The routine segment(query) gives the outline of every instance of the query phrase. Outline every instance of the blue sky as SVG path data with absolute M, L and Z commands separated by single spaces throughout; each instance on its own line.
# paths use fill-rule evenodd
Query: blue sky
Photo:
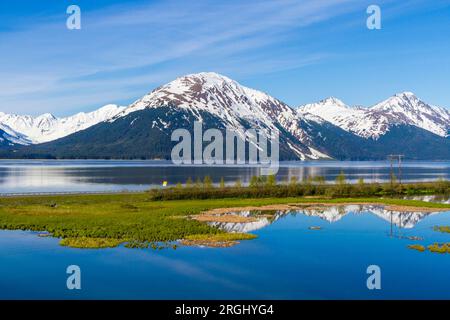
M 336 96 L 351 105 L 372 105 L 397 92 L 412 91 L 431 104 L 450 107 L 450 0 L 431 1 L 419 0 L 400 1 L 330 0 L 262 0 L 258 1 L 180 0 L 149 1 L 81 0 L 16 0 L 0 1 L 0 111 L 35 115 L 48 112 L 61 116 L 81 111 L 90 111 L 108 103 L 129 104 L 153 89 L 181 75 L 203 71 L 215 71 L 234 79 L 247 86 L 262 90 L 293 106 L 316 101 L 329 96 Z M 366 28 L 366 8 L 371 4 L 380 5 L 382 12 L 382 30 L 370 30 Z M 66 26 L 66 8 L 72 4 L 79 5 L 82 15 L 82 30 L 68 30 Z

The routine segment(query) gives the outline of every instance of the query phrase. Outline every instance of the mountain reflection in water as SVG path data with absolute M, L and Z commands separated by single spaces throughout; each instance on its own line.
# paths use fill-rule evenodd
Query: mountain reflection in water
M 249 232 L 261 229 L 275 222 L 281 218 L 288 215 L 296 215 L 298 214 L 313 217 L 318 217 L 331 223 L 336 223 L 351 213 L 356 214 L 370 214 L 382 219 L 391 224 L 397 227 L 407 229 L 412 229 L 422 220 L 429 216 L 438 214 L 442 212 L 416 212 L 388 210 L 383 205 L 346 205 L 344 206 L 314 206 L 299 210 L 280 211 L 276 211 L 269 216 L 266 213 L 261 215 L 261 211 L 242 211 L 230 212 L 227 214 L 238 215 L 244 217 L 253 217 L 252 221 L 248 222 L 208 222 L 208 225 L 215 227 L 228 232 Z

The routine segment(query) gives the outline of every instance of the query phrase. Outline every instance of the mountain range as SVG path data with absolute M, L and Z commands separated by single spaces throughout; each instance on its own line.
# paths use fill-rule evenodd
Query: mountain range
M 6 128 L 20 137 L 12 142 L 24 145 L 41 143 L 55 140 L 71 134 L 78 131 L 86 129 L 98 123 L 110 119 L 126 108 L 115 105 L 107 105 L 97 110 L 89 113 L 82 112 L 69 117 L 61 118 L 57 118 L 49 113 L 34 117 L 26 115 L 24 116 L 13 114 L 7 114 L 0 111 L 0 129 Z
M 204 130 L 214 128 L 221 130 L 231 129 L 244 139 L 246 129 L 255 128 L 263 131 L 278 130 L 280 138 L 280 159 L 285 160 L 302 160 L 323 159 L 356 160 L 385 159 L 389 153 L 404 154 L 407 159 L 450 160 L 450 113 L 448 109 L 427 104 L 410 92 L 397 94 L 371 107 L 349 106 L 336 98 L 328 98 L 319 102 L 292 108 L 285 103 L 263 92 L 248 88 L 224 76 L 210 72 L 205 72 L 181 77 L 152 91 L 127 107 L 109 105 L 90 113 L 82 113 L 66 118 L 57 118 L 48 113 L 37 117 L 13 115 L 0 113 L 0 156 L 11 158 L 70 158 L 169 159 L 174 142 L 170 140 L 173 129 L 184 128 L 192 131 L 194 121 L 202 121 Z

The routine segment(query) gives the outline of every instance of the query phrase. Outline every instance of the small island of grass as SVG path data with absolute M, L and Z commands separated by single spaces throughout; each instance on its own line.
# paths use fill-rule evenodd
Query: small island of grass
M 417 244 L 413 245 L 408 245 L 408 248 L 422 252 L 426 251 L 427 250 L 433 253 L 439 253 L 441 254 L 450 253 L 450 243 L 445 243 L 441 244 L 437 243 L 433 243 L 435 244 L 429 245 L 426 247 L 422 245 Z
M 422 252 L 426 251 L 426 250 L 425 246 L 417 244 L 413 244 L 415 245 L 408 245 L 408 248 Z
M 450 233 L 450 226 L 435 226 L 434 229 L 436 231 L 444 233 Z
M 428 246 L 428 250 L 432 252 L 437 253 L 443 254 L 446 253 L 450 253 L 450 243 L 444 243 L 442 244 L 436 243 L 433 244 Z

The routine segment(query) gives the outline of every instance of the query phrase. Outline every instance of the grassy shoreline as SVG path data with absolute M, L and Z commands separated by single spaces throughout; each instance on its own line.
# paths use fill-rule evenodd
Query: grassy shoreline
M 412 200 L 374 197 L 358 198 L 291 197 L 279 198 L 235 198 L 200 200 L 175 200 L 153 201 L 149 193 L 115 194 L 89 195 L 41 196 L 16 197 L 0 199 L 0 229 L 9 230 L 47 231 L 54 237 L 61 238 L 61 245 L 79 248 L 99 248 L 114 247 L 124 243 L 131 243 L 129 247 L 147 247 L 153 243 L 183 240 L 187 243 L 196 244 L 206 243 L 208 238 L 220 242 L 235 241 L 253 238 L 247 234 L 239 235 L 226 233 L 194 219 L 187 217 L 214 209 L 236 207 L 257 207 L 273 205 L 300 204 L 308 205 L 312 203 L 319 204 L 375 204 L 404 207 L 428 210 L 450 210 L 450 205 Z
M 403 183 L 404 184 L 397 183 L 395 179 L 389 183 L 366 183 L 362 178 L 356 183 L 347 183 L 345 176 L 342 172 L 336 179 L 336 183 L 327 183 L 323 177 L 319 177 L 310 178 L 300 182 L 294 177 L 289 181 L 279 183 L 274 176 L 254 176 L 250 181 L 249 186 L 243 187 L 238 180 L 234 186 L 226 186 L 222 180 L 219 186 L 212 184 L 212 180 L 206 176 L 203 181 L 197 180 L 194 184 L 190 180 L 184 185 L 179 184 L 173 187 L 161 189 L 153 189 L 149 191 L 152 200 L 181 200 L 204 199 L 241 198 L 259 198 L 276 197 L 274 198 L 316 196 L 333 198 L 356 197 L 393 197 L 423 195 L 439 195 L 446 196 L 450 195 L 450 181 L 440 180 L 433 182 Z

